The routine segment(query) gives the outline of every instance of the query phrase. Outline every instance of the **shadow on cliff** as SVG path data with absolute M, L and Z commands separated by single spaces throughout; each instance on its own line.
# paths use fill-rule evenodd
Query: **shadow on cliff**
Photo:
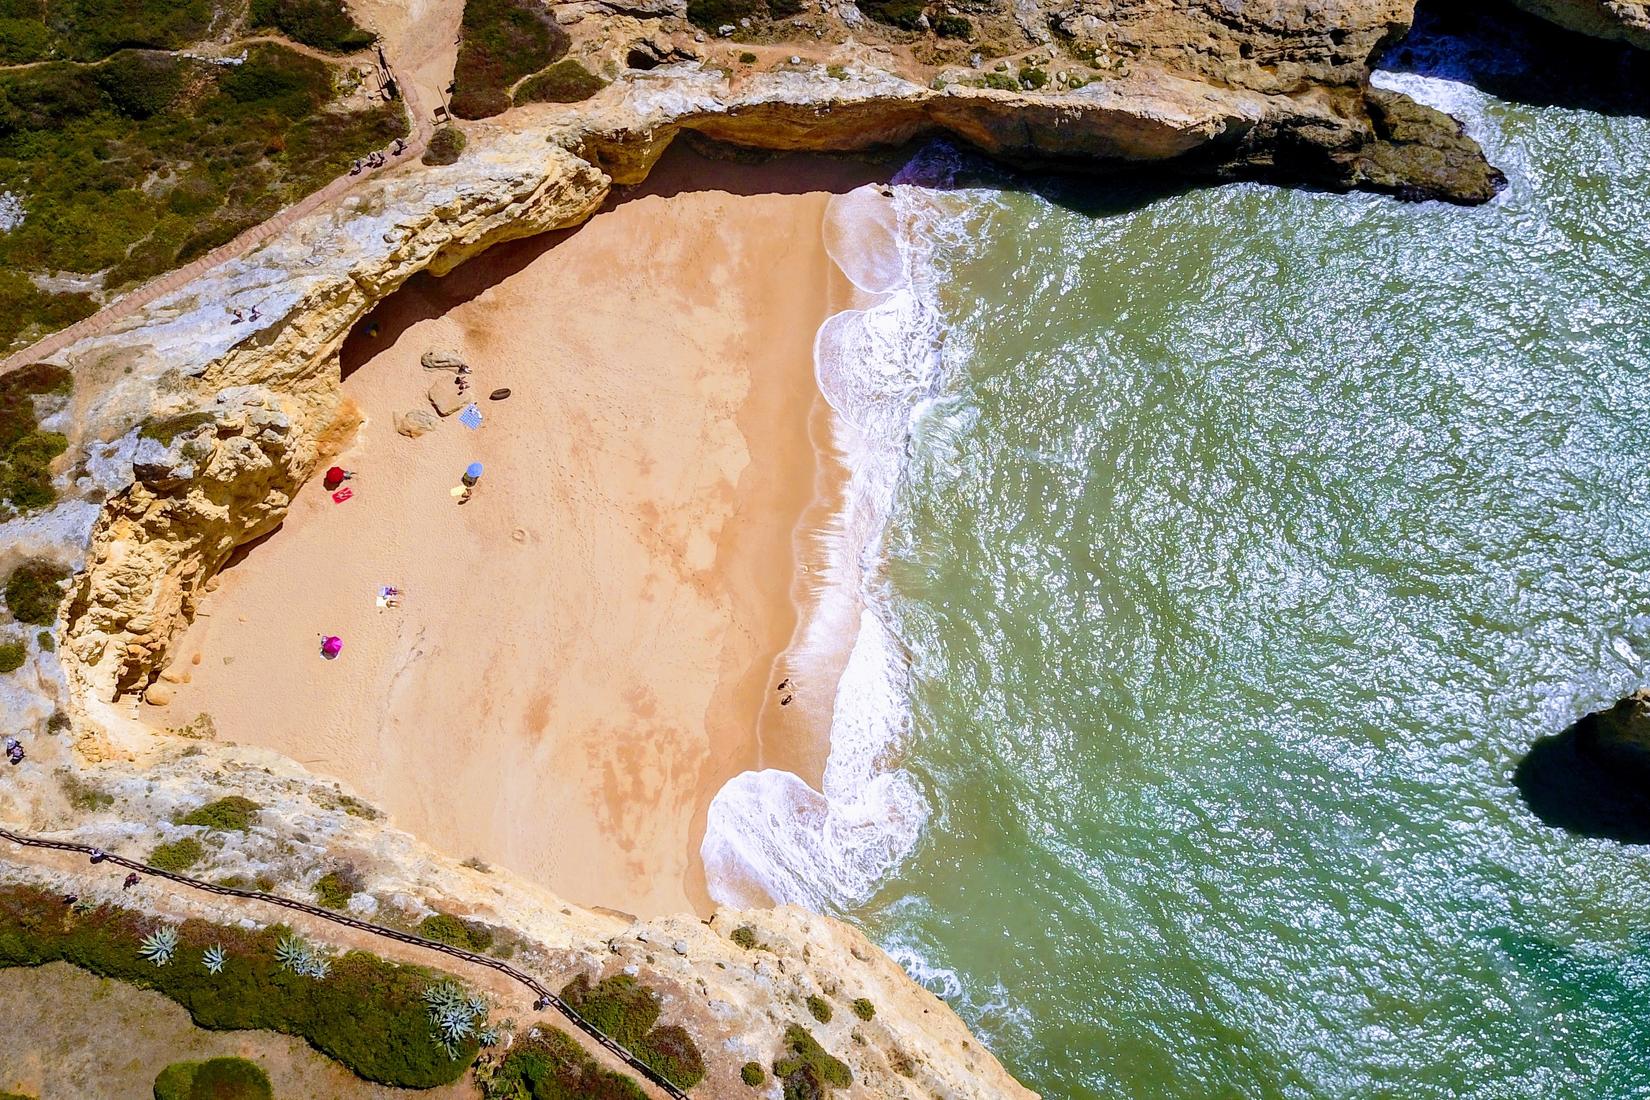
M 1583 836 L 1613 840 L 1625 844 L 1650 844 L 1650 776 L 1646 770 L 1642 746 L 1622 739 L 1610 711 L 1587 715 L 1561 733 L 1537 740 L 1515 770 L 1513 781 L 1530 810 L 1545 824 Z
M 1017 172 L 939 138 L 877 153 L 854 155 L 764 153 L 738 149 L 687 132 L 668 149 L 643 184 L 615 188 L 602 209 L 641 199 L 712 190 L 738 195 L 828 193 L 841 194 L 867 184 L 885 183 L 902 174 L 935 190 L 974 187 L 1034 193 L 1048 201 L 1094 218 L 1122 214 L 1207 183 L 1188 178 L 1181 165 L 1171 164 L 1110 178 Z M 486 250 L 480 262 L 472 260 L 439 277 L 421 271 L 359 320 L 344 341 L 340 354 L 343 379 L 397 342 L 408 329 L 422 321 L 439 317 L 513 276 L 581 230 L 583 225 L 496 245 Z
M 1413 31 L 1378 63 L 1381 69 L 1464 82 L 1501 99 L 1525 104 L 1588 110 L 1601 114 L 1650 116 L 1650 52 L 1570 32 L 1514 8 L 1505 0 L 1422 0 L 1418 7 Z

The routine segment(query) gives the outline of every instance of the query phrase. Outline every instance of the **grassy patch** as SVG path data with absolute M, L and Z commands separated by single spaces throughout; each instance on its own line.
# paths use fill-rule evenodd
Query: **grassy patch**
M 345 113 L 328 109 L 336 99 L 334 66 L 277 45 L 251 46 L 244 65 L 219 66 L 172 54 L 125 49 L 96 64 L 56 63 L 0 74 L 0 189 L 20 196 L 24 220 L 0 240 L 0 349 L 60 327 L 96 309 L 91 297 L 47 295 L 30 278 L 61 272 L 87 277 L 111 292 L 159 275 L 266 219 L 349 168 L 351 161 L 407 132 L 404 110 L 392 103 Z
M 556 1028 L 540 1025 L 538 1035 L 518 1039 L 500 1063 L 485 1075 L 478 1066 L 477 1078 L 488 1100 L 640 1100 L 647 1095 L 632 1078 L 604 1069 L 567 1034 Z
M 511 106 L 509 90 L 518 80 L 555 62 L 568 51 L 569 38 L 537 0 L 465 0 L 451 106 L 453 113 L 461 118 L 477 119 L 499 114 Z
M 267 1074 L 254 1062 L 240 1057 L 221 1057 L 199 1062 L 189 1061 L 174 1063 L 164 1068 L 154 1082 L 154 1100 L 273 1100 L 273 1089 Z
M 18 638 L 0 640 L 0 674 L 14 672 L 21 668 L 26 661 L 28 652 L 26 643 Z
M 36 363 L 0 377 L 0 496 L 18 510 L 24 512 L 47 506 L 57 499 L 50 475 L 50 465 L 67 447 L 67 440 L 62 434 L 40 431 L 35 403 L 37 397 L 69 394 L 73 379 L 67 369 Z
M 816 995 L 811 995 L 806 998 L 806 1005 L 811 1015 L 820 1023 L 827 1023 L 832 1019 L 833 1013 L 831 1006 L 825 999 Z
M 768 22 L 789 18 L 805 11 L 803 0 L 689 0 L 687 11 L 689 21 L 706 30 L 715 31 L 723 25 L 739 26 L 742 19 L 748 18 L 756 22 Z
M 690 1088 L 703 1078 L 705 1070 L 701 1053 L 685 1029 L 675 1025 L 655 1026 L 662 1008 L 658 996 L 635 978 L 624 974 L 616 974 L 593 986 L 581 975 L 563 989 L 561 996 L 579 1016 L 629 1050 L 641 1061 L 680 1088 Z
M 1048 84 L 1050 78 L 1047 70 L 1033 66 L 1022 66 L 1018 73 L 1020 82 L 1023 87 L 1029 89 L 1041 89 Z
M 37 644 L 40 650 L 47 653 L 54 652 L 56 648 L 55 636 L 48 630 L 42 630 L 37 634 L 36 639 Z
M 852 1010 L 857 1018 L 863 1021 L 870 1022 L 875 1016 L 875 1006 L 869 999 L 861 997 L 855 999 L 852 1003 Z
M 153 421 L 146 421 L 139 430 L 139 437 L 157 441 L 163 446 L 169 447 L 178 436 L 188 433 L 215 421 L 214 414 L 207 412 L 195 412 Z
M 179 819 L 179 824 L 200 826 L 225 831 L 246 831 L 255 820 L 261 806 L 256 802 L 239 795 L 231 795 L 207 803 Z
M 207 36 L 213 13 L 212 0 L 3 0 L 0 4 L 0 63 L 16 63 L 57 59 L 96 60 L 127 47 L 176 49 Z
M 417 927 L 418 934 L 428 939 L 462 949 L 478 953 L 488 950 L 493 944 L 493 931 L 481 922 L 467 921 L 448 914 L 434 913 L 424 918 Z
M 966 40 L 971 40 L 974 36 L 974 28 L 972 23 L 966 16 L 942 13 L 933 20 L 933 27 L 937 35 L 942 37 Z
M 922 0 L 860 0 L 859 7 L 864 14 L 876 21 L 906 30 L 915 31 L 922 29 L 921 21 L 926 5 Z
M 155 925 L 150 917 L 111 905 L 80 914 L 62 905 L 55 893 L 29 886 L 0 886 L 0 966 L 31 966 L 63 960 L 97 974 L 154 990 L 183 1005 L 198 1026 L 215 1030 L 261 1028 L 298 1036 L 364 1079 L 398 1087 L 427 1088 L 457 1080 L 478 1050 L 474 1039 L 465 1040 L 454 1059 L 433 1041 L 423 992 L 444 975 L 421 967 L 396 965 L 364 952 L 351 952 L 335 959 L 326 978 L 309 978 L 279 967 L 274 951 L 285 930 L 278 927 L 253 931 L 191 919 L 179 926 L 180 945 L 172 962 L 159 967 L 138 955 L 139 942 Z M 215 976 L 201 964 L 202 952 L 216 943 L 225 950 L 224 966 Z
M 432 136 L 422 157 L 423 163 L 430 165 L 446 165 L 454 163 L 458 160 L 467 144 L 467 138 L 463 131 L 453 126 L 444 126 L 437 129 Z
M 375 36 L 357 24 L 338 0 L 251 0 L 252 26 L 272 28 L 301 43 L 327 52 L 350 53 L 365 49 L 375 41 Z
M 205 849 L 198 839 L 190 836 L 175 841 L 161 844 L 152 851 L 145 862 L 156 869 L 176 873 L 181 873 L 196 865 L 205 856 Z
M 69 575 L 67 571 L 50 562 L 35 560 L 23 564 L 14 569 L 8 578 L 4 590 L 5 601 L 13 616 L 18 622 L 36 625 L 47 625 L 55 621 L 62 596 L 62 585 Z
M 746 950 L 754 949 L 759 946 L 757 937 L 754 928 L 748 924 L 734 929 L 730 936 L 730 941 Z
M 80 812 L 93 812 L 113 806 L 113 796 L 84 780 L 71 770 L 63 767 L 58 773 L 62 788 L 71 805 Z
M 346 909 L 349 900 L 355 893 L 360 892 L 364 885 L 363 876 L 353 866 L 345 865 L 328 872 L 316 882 L 314 889 L 319 905 L 336 910 Z
M 590 71 L 579 62 L 570 58 L 564 58 L 520 85 L 514 93 L 514 103 L 542 102 L 571 103 L 586 100 L 607 86 L 608 82 Z
M 760 1064 L 752 1060 L 743 1064 L 740 1071 L 741 1080 L 748 1086 L 754 1088 L 759 1087 L 766 1082 L 766 1074 Z
M 783 1081 L 785 1098 L 822 1096 L 832 1087 L 850 1087 L 853 1081 L 851 1070 L 847 1065 L 824 1050 L 807 1030 L 798 1025 L 789 1025 L 784 1034 L 784 1052 L 773 1066 L 774 1075 Z

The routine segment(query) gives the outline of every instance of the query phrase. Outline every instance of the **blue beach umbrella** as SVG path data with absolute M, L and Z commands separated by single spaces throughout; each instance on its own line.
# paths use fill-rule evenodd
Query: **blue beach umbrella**
M 464 477 L 467 482 L 473 483 L 479 480 L 483 472 L 483 465 L 479 462 L 473 462 L 465 470 Z

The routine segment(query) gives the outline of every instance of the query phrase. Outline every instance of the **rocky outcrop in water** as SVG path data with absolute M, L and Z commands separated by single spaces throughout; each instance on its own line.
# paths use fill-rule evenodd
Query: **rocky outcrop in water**
M 1514 781 L 1532 812 L 1545 823 L 1577 834 L 1635 844 L 1650 843 L 1650 691 L 1640 690 L 1606 709 L 1587 714 L 1566 730 L 1537 742 L 1515 770 Z
M 1512 0 L 1517 6 L 1567 29 L 1595 37 L 1629 43 L 1641 49 L 1650 49 L 1650 0 Z

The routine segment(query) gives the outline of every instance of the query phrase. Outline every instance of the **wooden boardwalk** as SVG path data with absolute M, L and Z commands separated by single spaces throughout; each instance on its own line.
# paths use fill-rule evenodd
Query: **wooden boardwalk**
M 529 974 L 497 958 L 465 950 L 278 895 L 214 884 L 156 868 L 104 851 L 98 861 L 207 893 L 251 900 L 287 909 L 367 934 L 426 949 L 499 972 L 535 994 L 534 1009 L 554 1008 L 579 1030 L 675 1100 L 688 1100 L 688 1095 L 577 1014 L 564 1000 Z M 91 857 L 102 850 L 89 845 L 30 837 L 0 827 L 0 838 L 24 847 L 82 854 Z

